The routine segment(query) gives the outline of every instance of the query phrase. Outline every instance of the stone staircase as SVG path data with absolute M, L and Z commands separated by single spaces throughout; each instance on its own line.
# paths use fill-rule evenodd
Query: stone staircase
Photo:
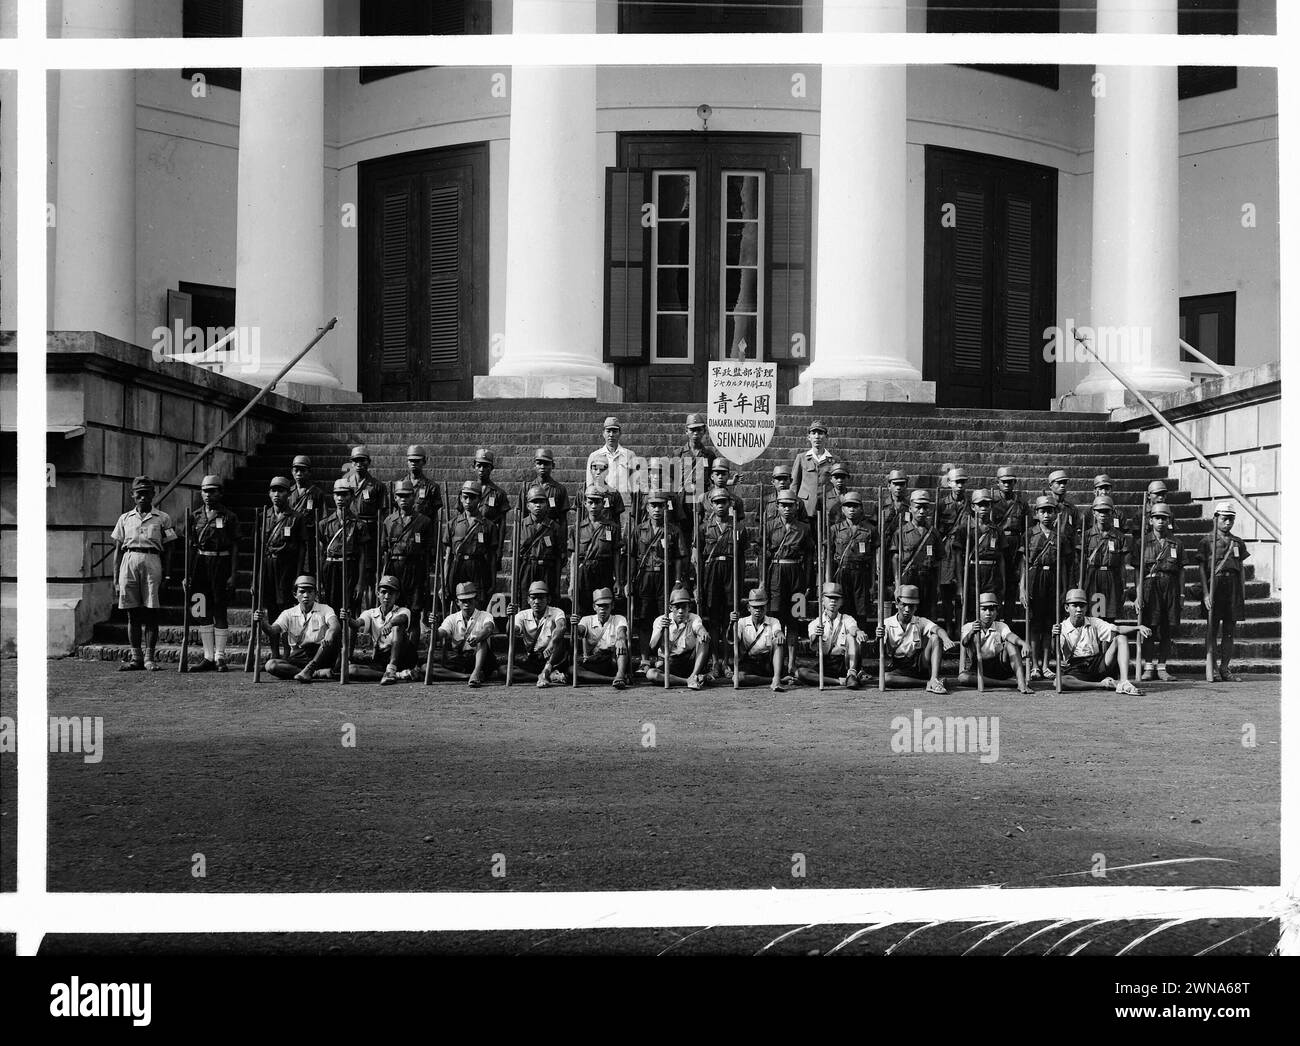
M 829 446 L 853 468 L 855 483 L 873 513 L 874 490 L 891 468 L 906 469 L 914 485 L 933 489 L 942 465 L 948 461 L 967 468 L 969 489 L 996 487 L 994 475 L 1001 464 L 1018 468 L 1022 494 L 1036 497 L 1053 467 L 1070 471 L 1071 501 L 1090 504 L 1094 474 L 1105 472 L 1112 478 L 1117 505 L 1128 521 L 1136 517 L 1146 485 L 1158 477 L 1168 482 L 1177 531 L 1192 546 L 1212 523 L 1132 432 L 1111 424 L 1102 414 L 959 410 L 918 404 L 861 403 L 781 408 L 776 434 L 763 457 L 745 467 L 738 489 L 752 517 L 760 483 L 769 484 L 771 466 L 806 448 L 807 421 L 819 416 L 830 429 Z M 493 448 L 498 458 L 494 478 L 516 502 L 520 483 L 533 475 L 532 460 L 537 447 L 548 446 L 555 455 L 554 477 L 573 491 L 580 489 L 588 453 L 602 443 L 602 420 L 610 413 L 620 416 L 624 444 L 645 457 L 671 452 L 684 442 L 684 414 L 703 405 L 633 404 L 610 407 L 579 401 L 532 400 L 311 406 L 278 427 L 234 477 L 227 477 L 226 501 L 244 521 L 252 521 L 254 508 L 265 504 L 270 477 L 289 473 L 289 461 L 300 452 L 313 457 L 315 481 L 328 490 L 353 445 L 363 442 L 372 456 L 372 472 L 383 481 L 404 476 L 407 444 L 424 444 L 430 455 L 426 471 L 454 493 L 473 473 L 470 464 L 478 446 Z M 1247 565 L 1246 618 L 1238 627 L 1236 670 L 1243 672 L 1280 672 L 1280 602 Z M 1203 672 L 1205 623 L 1199 581 L 1185 587 L 1184 622 L 1170 666 L 1175 673 L 1191 679 Z M 227 651 L 233 663 L 242 663 L 250 632 L 251 542 L 245 541 Z M 125 615 L 116 610 L 79 651 L 81 658 L 116 660 L 127 654 Z M 178 591 L 164 611 L 158 658 L 176 663 L 183 621 Z M 192 637 L 191 659 L 199 657 L 197 640 Z M 757 571 L 749 564 L 749 583 Z

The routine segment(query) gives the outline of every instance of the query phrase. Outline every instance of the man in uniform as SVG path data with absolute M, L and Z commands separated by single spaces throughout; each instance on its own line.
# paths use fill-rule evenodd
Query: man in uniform
M 614 689 L 622 690 L 627 687 L 631 676 L 630 636 L 627 618 L 612 613 L 614 594 L 609 587 L 592 590 L 588 600 L 594 607 L 594 613 L 581 617 L 575 612 L 570 618 L 575 641 L 578 645 L 578 681 L 602 683 L 611 678 Z
M 879 538 L 874 521 L 864 518 L 861 494 L 855 491 L 847 491 L 839 505 L 842 518 L 831 527 L 829 579 L 841 587 L 844 613 L 860 621 L 876 617 L 872 595 Z
M 685 588 L 677 587 L 670 596 L 671 609 L 668 615 L 659 614 L 655 617 L 651 637 L 651 649 L 658 652 L 655 666 L 646 671 L 648 682 L 661 684 L 667 671 L 670 685 L 684 685 L 693 690 L 702 690 L 706 680 L 705 667 L 708 662 L 711 644 L 710 636 L 701 618 L 689 610 L 691 599 L 690 594 Z M 667 638 L 668 656 L 666 665 L 662 654 L 665 634 Z
M 809 449 L 795 456 L 791 465 L 792 487 L 798 496 L 809 519 L 819 510 L 819 501 L 822 491 L 827 484 L 829 470 L 839 460 L 826 446 L 828 431 L 826 425 L 821 420 L 813 420 L 808 427 Z
M 293 587 L 304 560 L 303 542 L 307 531 L 303 517 L 289 507 L 289 499 L 293 484 L 287 477 L 277 476 L 270 481 L 269 492 L 270 505 L 264 513 L 261 538 L 262 560 L 262 579 L 261 600 L 273 619 L 296 602 Z
M 824 522 L 828 529 L 832 529 L 841 520 L 841 506 L 844 496 L 850 491 L 852 475 L 850 470 L 844 462 L 838 461 L 828 471 L 830 487 L 825 491 L 826 503 L 824 511 Z
M 394 484 L 393 495 L 397 507 L 383 522 L 381 574 L 397 578 L 397 589 L 410 612 L 407 626 L 408 638 L 414 649 L 419 640 L 419 624 L 428 601 L 430 559 L 435 549 L 435 524 L 431 518 L 416 509 L 417 491 L 410 479 L 401 479 Z M 432 502 L 436 510 L 437 500 Z
M 649 642 L 652 622 L 662 614 L 664 592 L 685 575 L 686 563 L 684 541 L 678 528 L 666 520 L 668 497 L 664 491 L 654 491 L 647 498 L 647 519 L 635 527 L 632 546 L 634 568 L 632 582 L 636 587 L 636 617 L 645 645 L 642 651 L 643 661 L 647 669 L 652 662 L 655 648 Z M 664 563 L 664 538 L 666 532 L 668 541 L 668 562 Z
M 796 627 L 796 600 L 807 601 L 807 590 L 812 583 L 816 559 L 815 537 L 810 524 L 795 518 L 800 501 L 794 490 L 782 490 L 777 499 L 778 519 L 767 531 L 768 562 L 764 566 L 764 575 L 770 600 L 769 608 L 781 626 L 789 648 L 783 663 L 792 675 L 795 663 L 793 647 Z
M 191 514 L 192 556 L 193 569 L 187 600 L 192 601 L 195 594 L 202 595 L 196 626 L 203 649 L 203 660 L 189 671 L 227 671 L 225 654 L 229 633 L 228 608 L 235 588 L 238 560 L 239 526 L 237 515 L 222 503 L 222 482 L 217 475 L 206 475 L 201 482 L 201 504 Z
M 349 666 L 349 679 L 359 681 L 379 681 L 381 686 L 412 679 L 417 660 L 413 610 L 398 605 L 400 582 L 396 576 L 386 575 L 379 580 L 377 606 L 366 610 L 345 624 L 366 637 L 365 647 L 369 648 L 369 655 L 353 647 L 353 659 Z M 358 652 L 364 660 L 357 659 Z
M 1140 527 L 1147 526 L 1147 539 L 1150 540 L 1151 534 L 1149 519 L 1149 509 L 1156 505 L 1168 505 L 1168 488 L 1165 482 L 1161 480 L 1154 480 L 1148 484 L 1146 496 L 1146 508 L 1142 517 L 1135 522 L 1133 533 L 1136 539 L 1140 534 Z M 1172 513 L 1172 507 L 1167 521 L 1166 530 L 1172 534 L 1176 529 Z
M 1126 586 L 1126 572 L 1130 555 L 1129 537 L 1115 522 L 1113 500 L 1107 495 L 1098 494 L 1092 502 L 1093 516 L 1091 524 L 1081 535 L 1080 550 L 1084 565 L 1084 592 L 1089 595 L 1089 605 L 1093 616 L 1114 622 L 1123 609 Z
M 351 509 L 365 526 L 368 534 L 373 538 L 379 534 L 381 522 L 388 512 L 387 487 L 370 473 L 371 459 L 366 447 L 361 445 L 351 448 L 350 459 L 351 472 L 342 477 L 352 489 Z M 371 557 L 365 564 L 367 588 L 362 591 L 368 596 L 373 596 L 372 585 L 380 573 L 380 566 L 375 558 L 379 551 L 376 543 L 366 548 Z
M 510 500 L 505 491 L 491 479 L 495 466 L 495 454 L 489 449 L 479 448 L 476 452 L 473 464 L 480 490 L 478 506 L 480 514 L 500 532 L 504 530 L 508 513 L 511 507 Z M 499 559 L 495 565 L 499 568 Z
M 579 606 L 572 611 L 579 614 L 593 613 L 592 594 L 597 590 L 616 589 L 619 584 L 619 558 L 624 552 L 624 540 L 616 521 L 609 517 L 604 506 L 605 499 L 597 487 L 589 486 L 585 496 L 586 511 L 579 527 L 578 587 Z
M 1058 501 L 1046 493 L 1036 499 L 1034 508 L 1037 522 L 1029 534 L 1028 556 L 1020 580 L 1020 591 L 1030 611 L 1029 632 L 1031 680 L 1047 678 L 1052 644 L 1048 641 L 1050 630 L 1060 618 L 1059 597 L 1065 586 L 1065 577 L 1061 576 L 1058 588 L 1057 559 L 1057 544 L 1059 532 L 1061 573 L 1066 575 L 1074 555 L 1073 543 L 1058 512 Z
M 792 490 L 792 470 L 790 465 L 785 463 L 778 463 L 772 467 L 772 480 L 773 496 L 767 500 L 763 523 L 768 528 L 779 522 L 778 499 L 782 491 Z M 796 499 L 796 507 L 794 518 L 803 522 L 810 522 L 802 502 Z
M 1057 507 L 1057 519 L 1062 528 L 1062 542 L 1069 541 L 1074 548 L 1074 539 L 1081 528 L 1078 511 L 1067 495 L 1069 477 L 1065 470 L 1058 469 L 1050 472 L 1048 476 L 1048 483 L 1042 494 L 1051 498 Z M 1063 557 L 1063 563 L 1068 562 Z
M 568 554 L 568 536 L 561 527 L 549 514 L 548 497 L 543 487 L 533 486 L 527 492 L 527 515 L 520 525 L 518 549 L 511 550 L 517 566 L 517 582 L 521 590 L 535 582 L 542 582 L 547 588 L 547 595 L 560 592 L 561 567 Z
M 133 478 L 131 494 L 135 507 L 118 518 L 111 536 L 114 543 L 113 579 L 119 608 L 127 611 L 132 658 L 119 665 L 119 671 L 157 670 L 156 652 L 158 633 L 157 619 L 161 593 L 170 576 L 170 544 L 179 537 L 169 514 L 153 508 L 154 485 L 148 477 L 142 475 Z
M 916 585 L 902 584 L 898 586 L 895 604 L 895 614 L 876 627 L 877 642 L 883 637 L 887 688 L 910 688 L 925 684 L 927 692 L 943 694 L 948 692 L 940 677 L 943 652 L 954 649 L 956 644 L 937 623 L 916 613 L 921 597 Z
M 266 671 L 277 678 L 295 680 L 301 683 L 310 683 L 316 678 L 328 678 L 333 664 L 338 655 L 341 629 L 339 618 L 331 607 L 316 600 L 316 581 L 311 575 L 301 575 L 294 582 L 296 604 L 282 611 L 272 624 L 264 607 L 258 612 L 255 623 L 269 639 L 272 653 L 265 664 Z M 282 639 L 287 641 L 287 653 L 279 655 Z
M 1019 577 L 1023 552 L 1023 540 L 1026 528 L 1031 522 L 1029 506 L 1021 497 L 1017 489 L 1018 476 L 1012 466 L 1002 466 L 997 469 L 998 489 L 992 492 L 991 520 L 1002 531 L 1005 566 L 1004 577 L 1009 580 Z M 1011 622 L 1018 595 L 1014 585 L 1006 584 L 1004 591 L 1003 618 Z
M 311 480 L 311 458 L 305 455 L 298 455 L 293 458 L 291 470 L 294 484 L 289 492 L 288 505 L 302 520 L 303 533 L 301 542 L 303 554 L 302 567 L 305 574 L 319 576 L 321 566 L 317 561 L 317 529 L 320 517 L 327 511 L 328 505 L 324 491 Z
M 784 659 L 786 638 L 778 620 L 767 615 L 768 597 L 766 590 L 760 587 L 750 590 L 748 597 L 749 615 L 744 618 L 732 613 L 731 621 L 738 634 L 739 664 L 732 669 L 739 672 L 739 683 L 741 687 L 757 686 L 770 680 L 770 689 L 775 692 L 784 692 L 783 680 L 785 673 Z
M 908 475 L 903 470 L 892 469 L 887 477 L 888 494 L 882 512 L 882 529 L 881 538 L 887 547 L 891 546 L 900 518 L 905 518 L 909 511 L 909 502 L 907 489 Z
M 632 489 L 632 476 L 636 455 L 631 449 L 621 445 L 621 424 L 616 417 L 611 416 L 606 418 L 603 425 L 604 445 L 591 453 L 588 457 L 586 475 L 589 483 L 597 479 L 592 467 L 597 461 L 605 463 L 605 473 L 604 482 L 613 489 L 623 494 L 630 494 Z
M 335 481 L 333 492 L 335 511 L 320 520 L 319 528 L 324 569 L 322 575 L 323 595 L 327 605 L 345 611 L 365 605 L 365 594 L 370 583 L 370 572 L 374 559 L 371 549 L 373 534 L 368 525 L 353 512 L 351 504 L 355 487 L 347 478 L 341 477 Z M 347 592 L 343 590 L 344 569 L 346 565 Z M 346 543 L 346 564 L 343 555 Z
M 704 491 L 709 484 L 712 467 L 718 454 L 707 438 L 707 426 L 704 414 L 692 413 L 686 419 L 686 441 L 675 453 L 676 483 L 675 487 L 676 517 L 678 521 L 693 520 L 702 516 L 705 509 Z
M 939 601 L 938 615 L 943 621 L 949 634 L 957 634 L 962 571 L 967 552 L 968 519 L 971 507 L 966 488 L 967 477 L 964 468 L 953 467 L 948 474 L 949 489 L 943 496 L 936 510 L 936 527 L 940 542 L 941 556 L 938 575 Z
M 698 550 L 701 576 L 696 581 L 697 608 L 711 635 L 722 638 L 734 608 L 733 568 L 743 582 L 745 558 L 749 543 L 748 533 L 736 513 L 734 499 L 726 488 L 714 488 L 710 493 L 710 514 L 701 521 L 695 544 Z M 716 660 L 721 663 L 729 653 L 720 644 L 715 647 Z M 733 561 L 733 527 L 735 546 Z
M 1166 667 L 1176 629 L 1180 628 L 1184 577 L 1184 557 L 1180 539 L 1170 531 L 1171 509 L 1167 504 L 1159 503 L 1152 506 L 1149 511 L 1151 530 L 1145 543 L 1140 573 L 1142 589 L 1142 624 L 1150 627 L 1156 641 L 1156 657 L 1147 662 L 1142 680 L 1174 681 Z
M 593 489 L 599 494 L 602 508 L 607 519 L 613 522 L 616 527 L 623 529 L 623 518 L 626 512 L 626 503 L 620 492 L 610 487 L 606 481 L 608 473 L 608 462 L 601 458 L 595 458 L 589 462 L 587 471 L 589 479 L 586 490 L 590 493 Z M 628 519 L 626 528 L 628 535 L 641 520 Z
M 979 673 L 982 669 L 984 687 L 998 688 L 1015 686 L 1021 694 L 1030 694 L 1034 692 L 1027 682 L 1026 670 L 1021 655 L 1026 643 L 1013 633 L 1007 624 L 998 618 L 1002 597 L 997 592 L 984 592 L 979 595 L 978 618 L 964 624 L 961 636 L 961 645 L 970 649 L 972 658 L 980 658 L 980 669 L 976 668 L 972 659 L 957 678 L 958 685 L 967 687 L 979 685 Z
M 728 460 L 720 456 L 715 458 L 710 468 L 710 484 L 704 495 L 704 500 L 701 505 L 701 515 L 708 506 L 715 491 L 723 490 L 729 493 L 733 510 L 743 525 L 745 518 L 745 508 L 743 500 L 733 490 L 740 477 L 734 473 Z M 693 526 L 693 522 L 687 519 L 686 524 Z
M 553 452 L 547 448 L 537 448 L 534 457 L 535 478 L 530 486 L 541 488 L 546 498 L 548 515 L 566 534 L 568 527 L 568 515 L 570 510 L 569 495 L 565 487 L 553 478 L 554 460 Z
M 971 527 L 972 548 L 966 593 L 968 616 L 972 618 L 977 614 L 977 600 L 985 593 L 992 592 L 1002 599 L 1006 600 L 1005 549 L 1005 537 L 1003 531 L 992 519 L 993 496 L 990 490 L 982 488 L 973 492 L 971 499 L 974 515 Z
M 546 582 L 538 580 L 530 583 L 528 591 L 528 608 L 520 611 L 512 602 L 507 609 L 507 617 L 512 623 L 516 636 L 514 671 L 526 680 L 535 678 L 537 688 L 546 688 L 552 685 L 565 685 L 568 681 L 563 668 L 568 656 L 568 621 L 562 610 L 549 604 L 550 592 Z
M 423 472 L 427 459 L 427 452 L 422 445 L 409 445 L 406 452 L 408 472 L 405 482 L 409 485 L 413 493 L 413 512 L 426 517 L 436 528 L 442 509 L 442 496 L 439 484 Z M 404 587 L 403 591 L 409 594 L 411 590 Z
M 458 609 L 446 616 L 438 626 L 435 639 L 431 642 L 429 656 L 434 657 L 435 647 L 441 643 L 441 659 L 428 668 L 429 678 L 444 681 L 467 681 L 470 688 L 478 688 L 497 672 L 497 660 L 491 648 L 491 638 L 495 633 L 495 623 L 490 614 L 477 608 L 480 593 L 476 585 L 470 581 L 456 584 L 455 597 Z
M 1067 593 L 1065 599 L 1067 614 L 1063 622 L 1053 624 L 1052 635 L 1055 640 L 1059 636 L 1062 666 L 1062 690 L 1114 689 L 1117 694 L 1138 696 L 1142 694 L 1129 679 L 1129 650 L 1127 636 L 1140 632 L 1145 639 L 1152 632 L 1146 625 L 1118 626 L 1099 617 L 1087 617 L 1088 598 L 1083 589 L 1074 588 Z
M 1114 500 L 1113 491 L 1113 484 L 1109 476 L 1103 473 L 1097 475 L 1094 479 L 1094 500 L 1099 497 L 1107 497 L 1112 499 L 1112 525 L 1122 531 L 1127 531 L 1126 520 L 1124 515 Z
M 499 558 L 498 547 L 500 535 L 495 525 L 479 512 L 481 488 L 475 480 L 467 480 L 462 484 L 459 496 L 459 510 L 448 522 L 444 545 L 446 550 L 443 574 L 449 592 L 469 585 L 487 602 L 495 588 L 495 569 Z
M 1231 671 L 1235 642 L 1235 627 L 1245 612 L 1244 561 L 1250 557 L 1245 542 L 1231 532 L 1235 519 L 1235 507 L 1231 501 L 1221 501 L 1216 507 L 1214 518 L 1215 529 L 1200 540 L 1198 547 L 1202 600 L 1207 612 L 1208 646 L 1212 653 L 1216 635 L 1220 641 L 1218 663 L 1214 673 L 1215 681 L 1238 682 L 1240 678 Z
M 909 496 L 910 512 L 896 532 L 887 551 L 893 562 L 892 576 L 897 584 L 911 586 L 917 594 L 920 615 L 927 618 L 933 611 L 940 548 L 938 535 L 930 520 L 931 498 L 928 491 L 917 487 Z
M 821 671 L 811 663 L 796 669 L 797 678 L 812 685 L 824 683 L 856 690 L 860 684 L 858 672 L 859 640 L 858 622 L 853 617 L 839 611 L 844 592 L 839 584 L 828 582 L 822 585 L 818 616 L 808 624 L 808 636 L 816 656 L 820 650 Z

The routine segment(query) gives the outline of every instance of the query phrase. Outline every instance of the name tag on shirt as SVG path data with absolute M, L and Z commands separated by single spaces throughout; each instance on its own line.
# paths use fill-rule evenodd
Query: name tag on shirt
M 169 528 L 164 531 L 164 540 L 175 540 L 177 536 L 175 530 L 171 528 Z
M 927 557 L 932 557 L 934 553 L 933 552 L 933 545 L 929 543 L 926 547 L 926 553 Z
M 313 498 L 306 498 L 306 510 L 312 510 L 313 506 Z
M 1170 556 L 1173 560 L 1178 558 L 1178 546 L 1175 545 L 1170 547 Z
M 364 500 L 370 500 L 371 496 L 371 492 L 368 488 L 362 491 L 362 496 Z
M 865 554 L 867 550 L 865 542 L 858 542 L 858 550 L 860 554 Z
M 1108 541 L 1109 552 L 1116 552 L 1116 543 L 1113 539 Z
M 552 542 L 551 537 L 547 536 L 543 539 L 545 547 L 549 548 L 552 547 Z
M 489 506 L 495 506 L 497 499 L 495 494 L 489 496 L 487 502 Z
M 292 521 L 289 521 L 285 524 L 283 532 L 285 536 L 289 536 L 292 533 L 293 525 Z
M 604 540 L 608 542 L 612 540 L 612 529 L 607 527 L 604 531 Z
M 217 517 L 215 521 L 215 529 L 224 529 L 224 517 Z
M 480 544 L 484 543 L 484 535 L 482 531 L 479 531 L 477 535 L 477 539 Z
M 557 500 L 553 495 L 548 498 L 550 507 L 555 508 L 557 505 Z
M 422 544 L 422 534 L 417 532 L 414 536 L 414 540 L 416 544 Z

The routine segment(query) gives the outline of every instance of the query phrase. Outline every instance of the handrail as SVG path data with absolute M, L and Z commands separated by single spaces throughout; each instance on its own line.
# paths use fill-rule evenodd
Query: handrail
M 1222 377 L 1226 377 L 1230 374 L 1224 368 L 1201 352 L 1182 338 L 1179 338 L 1179 343 L 1182 349 L 1188 352 L 1203 363 L 1209 366 L 1214 370 Z
M 196 466 L 205 457 L 220 444 L 221 440 L 269 393 L 273 390 L 278 383 L 337 323 L 337 316 L 331 318 L 325 326 L 319 329 L 310 342 L 282 367 L 273 379 L 257 393 L 241 411 L 225 426 L 220 433 L 201 450 L 195 454 L 182 471 L 170 481 L 160 494 L 154 499 L 156 504 L 161 504 L 165 498 Z
M 1267 533 L 1280 543 L 1282 540 L 1278 526 L 1261 511 L 1255 505 L 1225 471 L 1212 464 L 1195 444 L 1172 424 L 1137 387 L 1098 355 L 1076 329 L 1072 327 L 1072 335 L 1126 390 L 1133 394 L 1143 407 L 1186 449 L 1191 452 L 1201 466 L 1215 476 L 1245 511 L 1252 516 Z

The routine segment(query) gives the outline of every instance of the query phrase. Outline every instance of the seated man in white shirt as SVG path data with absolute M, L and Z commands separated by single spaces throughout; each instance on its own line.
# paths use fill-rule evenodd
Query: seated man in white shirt
M 477 609 L 478 587 L 473 581 L 457 584 L 455 596 L 459 610 L 445 616 L 431 642 L 430 656 L 436 659 L 428 669 L 428 678 L 443 681 L 467 681 L 470 688 L 477 688 L 497 671 L 497 661 L 491 646 L 491 638 L 495 633 L 495 623 L 490 613 Z
M 538 688 L 546 688 L 552 684 L 565 685 L 568 681 L 563 668 L 569 648 L 567 640 L 568 623 L 562 609 L 549 605 L 549 587 L 545 581 L 535 581 L 530 585 L 528 595 L 529 609 L 518 610 L 513 603 L 507 606 L 507 616 L 515 630 L 514 665 L 512 678 L 521 678 L 527 681 L 535 679 Z
M 625 689 L 631 676 L 629 631 L 627 619 L 623 616 L 612 613 L 614 597 L 611 588 L 601 588 L 593 592 L 594 613 L 583 617 L 573 614 L 570 619 L 574 632 L 574 640 L 578 645 L 578 680 L 585 682 L 604 683 L 612 677 L 612 685 L 619 690 Z
M 411 611 L 396 604 L 401 584 L 394 575 L 384 575 L 378 584 L 378 606 L 364 611 L 347 624 L 369 639 L 370 654 L 353 646 L 350 651 L 352 658 L 349 667 L 349 679 L 359 681 L 379 681 L 381 685 L 391 685 L 400 680 L 410 681 L 417 658 L 411 634 Z
M 1142 693 L 1129 679 L 1129 653 L 1127 636 L 1140 632 L 1144 639 L 1151 637 L 1151 629 L 1146 625 L 1118 626 L 1102 618 L 1085 616 L 1089 603 L 1087 595 L 1082 589 L 1070 589 L 1066 596 L 1067 618 L 1052 627 L 1052 637 L 1060 642 L 1061 684 L 1063 690 L 1113 689 L 1119 694 L 1141 697 Z
M 770 689 L 775 692 L 784 692 L 782 681 L 784 666 L 785 637 L 781 624 L 776 618 L 767 616 L 769 598 L 765 588 L 751 589 L 748 596 L 750 615 L 738 620 L 735 614 L 731 615 L 732 626 L 737 630 L 739 663 L 735 670 L 739 672 L 739 687 L 760 686 L 770 680 Z
M 860 684 L 858 670 L 859 629 L 854 617 L 841 613 L 839 609 L 843 599 L 843 589 L 839 583 L 823 583 L 818 617 L 808 623 L 808 633 L 815 655 L 820 647 L 820 665 L 811 664 L 797 668 L 796 675 L 800 681 L 813 685 L 842 686 L 849 689 L 858 689 Z
M 895 600 L 895 614 L 876 627 L 876 637 L 885 639 L 886 687 L 909 688 L 924 684 L 927 692 L 943 694 L 948 692 L 940 677 L 942 653 L 955 649 L 956 644 L 937 623 L 915 613 L 920 601 L 919 587 L 912 585 L 899 585 Z
M 271 655 L 265 663 L 265 670 L 279 679 L 293 679 L 301 683 L 311 683 L 314 678 L 330 678 L 330 669 L 338 654 L 341 629 L 340 621 L 332 608 L 316 601 L 316 581 L 312 575 L 301 575 L 294 582 L 294 593 L 297 604 L 284 610 L 273 623 L 268 623 L 267 610 L 257 611 L 256 624 L 274 645 L 283 637 L 287 639 L 287 653 L 282 656 Z
M 693 690 L 702 690 L 705 683 L 705 666 L 709 660 L 710 638 L 701 617 L 690 612 L 691 595 L 685 588 L 677 587 L 670 594 L 671 614 L 658 616 L 654 621 L 649 648 L 658 654 L 656 665 L 647 670 L 647 681 L 662 684 L 667 671 L 669 685 L 684 685 Z M 662 653 L 666 636 L 669 656 L 667 666 Z
M 961 645 L 973 651 L 978 650 L 979 671 L 973 660 L 968 668 L 959 674 L 957 682 L 960 686 L 978 686 L 980 681 L 980 669 L 984 687 L 1016 687 L 1021 694 L 1031 694 L 1035 691 L 1028 685 L 1021 649 L 1026 645 L 1000 618 L 1001 598 L 995 593 L 986 592 L 979 595 L 979 619 L 965 623 L 961 635 Z

